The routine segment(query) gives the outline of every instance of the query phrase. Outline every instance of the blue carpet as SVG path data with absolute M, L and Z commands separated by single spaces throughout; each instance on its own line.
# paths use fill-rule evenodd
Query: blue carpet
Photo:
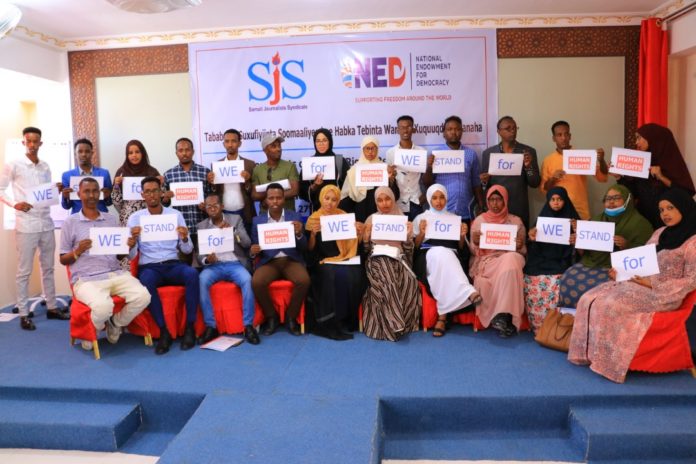
M 504 341 L 489 331 L 474 333 L 470 327 L 455 326 L 444 338 L 436 340 L 428 333 L 418 332 L 397 343 L 373 341 L 360 334 L 349 342 L 334 342 L 313 336 L 293 337 L 282 330 L 257 346 L 245 344 L 222 353 L 196 349 L 182 353 L 176 341 L 168 355 L 157 356 L 136 337 L 126 334 L 116 346 L 100 341 L 102 359 L 96 362 L 90 353 L 69 345 L 68 322 L 47 320 L 40 309 L 34 320 L 38 329 L 34 332 L 20 331 L 18 321 L 0 324 L 0 401 L 27 400 L 39 424 L 40 399 L 52 398 L 63 402 L 64 412 L 80 415 L 75 402 L 90 410 L 97 405 L 137 404 L 141 412 L 141 425 L 118 450 L 125 452 L 160 455 L 162 463 L 254 462 L 265 463 L 376 463 L 383 458 L 565 460 L 597 462 L 648 459 L 676 462 L 696 460 L 694 429 L 685 425 L 696 413 L 696 380 L 687 372 L 659 375 L 630 373 L 624 385 L 615 384 L 584 368 L 567 363 L 564 354 L 538 347 L 528 332 Z M 70 448 L 76 443 L 66 427 L 56 426 L 55 434 Z M 630 451 L 632 445 L 636 452 L 630 456 L 612 454 L 612 448 Z M 673 414 L 680 426 L 664 427 Z M 0 423 L 9 423 L 2 413 Z

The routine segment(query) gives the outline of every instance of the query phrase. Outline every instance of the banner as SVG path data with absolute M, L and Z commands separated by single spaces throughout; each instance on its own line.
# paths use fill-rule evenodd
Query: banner
M 496 32 L 492 28 L 451 31 L 422 31 L 367 34 L 303 36 L 252 40 L 189 44 L 189 71 L 192 87 L 193 138 L 197 161 L 207 167 L 226 153 L 222 144 L 224 131 L 231 125 L 242 132 L 243 144 L 239 153 L 258 162 L 266 160 L 260 146 L 260 139 L 266 132 L 284 137 L 283 158 L 296 162 L 315 153 L 311 134 L 320 127 L 328 128 L 333 136 L 334 152 L 343 154 L 351 165 L 360 155 L 360 141 L 367 135 L 374 136 L 380 141 L 382 159 L 388 147 L 399 143 L 396 118 L 407 113 L 415 118 L 414 143 L 428 150 L 443 145 L 442 124 L 448 115 L 457 115 L 463 119 L 463 143 L 479 152 L 497 142 L 497 57 Z
M 649 276 L 659 274 L 659 265 L 658 263 L 655 244 L 651 244 L 611 253 L 611 265 L 616 271 L 616 282 L 628 280 L 635 276 Z
M 407 216 L 401 215 L 376 214 L 372 216 L 372 227 L 371 236 L 372 240 L 407 241 Z
M 517 247 L 516 242 L 518 226 L 509 224 L 483 223 L 481 225 L 481 233 L 479 245 L 480 249 L 489 249 L 498 250 L 515 251 Z
M 323 180 L 336 180 L 335 163 L 335 158 L 331 156 L 313 156 L 302 158 L 302 180 L 313 181 L 318 174 L 323 174 Z
M 594 176 L 596 172 L 597 156 L 596 150 L 563 150 L 563 169 L 567 174 L 580 175 L 590 175 Z
M 121 187 L 123 200 L 143 200 L 141 193 L 142 192 L 141 181 L 146 177 L 123 177 Z
M 536 229 L 536 241 L 541 242 L 568 245 L 569 243 L 571 231 L 571 221 L 567 218 L 558 218 L 541 216 L 537 218 Z
M 320 217 L 322 240 L 327 241 L 350 239 L 356 238 L 357 234 L 355 226 L 355 213 L 349 213 L 347 214 L 325 215 Z
M 158 215 L 141 216 L 139 221 L 141 229 L 140 240 L 143 242 L 150 242 L 174 240 L 178 240 L 177 225 L 178 227 L 178 219 L 176 214 L 156 214 Z
M 123 255 L 128 254 L 129 250 L 127 242 L 130 235 L 130 229 L 126 227 L 92 227 L 89 231 L 89 237 L 92 242 L 91 248 L 87 251 L 91 255 Z
M 199 254 L 204 255 L 214 253 L 233 252 L 235 237 L 233 227 L 217 228 L 215 228 L 198 230 L 198 238 Z
M 425 236 L 425 240 L 433 239 L 452 240 L 459 241 L 461 234 L 461 219 L 458 215 L 450 214 L 429 214 L 423 216 L 423 220 L 427 220 Z
M 578 249 L 613 252 L 614 246 L 615 222 L 588 221 L 578 220 L 576 230 L 576 237 L 575 248 Z
M 262 250 L 290 248 L 294 248 L 296 247 L 294 224 L 291 222 L 281 222 L 279 223 L 273 223 L 259 224 L 257 225 L 259 244 Z
M 491 175 L 506 176 L 519 176 L 522 172 L 524 155 L 522 154 L 491 153 L 489 163 L 488 173 Z
M 204 202 L 203 182 L 199 181 L 191 181 L 189 182 L 173 182 L 169 184 L 170 191 L 174 192 L 174 195 L 171 199 L 171 206 L 176 206 L 197 205 Z
M 611 164 L 609 171 L 611 173 L 648 179 L 649 175 L 649 171 L 651 162 L 651 152 L 647 152 L 622 148 L 612 147 Z
M 464 151 L 460 150 L 434 150 L 432 153 L 434 157 L 432 171 L 434 174 L 445 173 L 465 173 Z
M 34 207 L 38 207 L 56 205 L 60 203 L 60 194 L 55 183 L 46 183 L 30 188 L 27 193 L 27 202 Z

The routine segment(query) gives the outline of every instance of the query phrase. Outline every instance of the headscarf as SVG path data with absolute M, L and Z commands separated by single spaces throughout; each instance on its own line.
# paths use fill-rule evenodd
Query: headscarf
M 488 189 L 486 196 L 487 201 L 493 193 L 497 193 L 502 196 L 504 203 L 504 207 L 500 212 L 496 214 L 489 210 L 482 214 L 483 218 L 486 223 L 492 223 L 503 224 L 508 216 L 508 192 L 506 188 L 500 185 L 496 185 Z
M 624 200 L 624 204 L 626 208 L 624 212 L 616 216 L 609 216 L 604 211 L 591 219 L 594 221 L 611 222 L 615 222 L 615 234 L 623 237 L 627 240 L 626 248 L 631 248 L 644 245 L 652 234 L 653 229 L 650 223 L 636 210 L 635 205 L 628 188 L 619 184 L 615 184 L 607 189 L 605 195 L 611 190 L 618 191 Z M 593 268 L 607 268 L 611 266 L 610 252 L 588 250 L 584 253 L 581 261 L 583 265 Z
M 546 195 L 546 202 L 540 211 L 539 216 L 546 217 L 576 219 L 580 219 L 580 218 L 570 198 L 569 197 L 566 189 L 562 187 L 556 186 L 549 190 Z M 563 199 L 564 204 L 561 210 L 555 211 L 550 207 L 550 202 L 553 195 L 558 195 Z
M 327 215 L 345 214 L 345 211 L 338 208 L 329 213 L 323 206 L 324 199 L 327 194 L 332 193 L 338 198 L 340 198 L 340 191 L 337 186 L 329 184 L 322 188 L 320 192 L 319 197 L 322 207 L 315 211 L 308 219 L 306 224 L 308 229 L 312 229 L 316 224 L 320 224 L 320 217 Z M 357 237 L 352 239 L 336 240 L 336 244 L 339 251 L 339 255 L 325 258 L 320 263 L 343 261 L 357 255 L 358 241 Z
M 157 169 L 151 166 L 147 152 L 143 144 L 138 140 L 130 140 L 126 145 L 126 150 L 125 161 L 118 169 L 114 177 L 124 176 L 127 177 L 144 177 L 151 176 L 158 177 L 160 174 Z M 137 146 L 140 150 L 142 157 L 140 163 L 136 164 L 131 163 L 128 158 L 128 148 L 132 145 Z
M 432 198 L 435 192 L 439 191 L 443 193 L 446 200 L 448 196 L 446 187 L 441 184 L 433 184 L 426 190 L 426 198 L 430 208 L 424 212 L 415 217 L 413 221 L 413 234 L 417 235 L 420 228 L 420 223 L 422 219 L 429 220 L 427 216 L 432 216 L 448 214 L 453 214 L 446 210 L 446 203 L 443 210 L 439 211 L 434 208 L 432 204 Z
M 666 127 L 653 123 L 642 125 L 636 132 L 648 141 L 648 149 L 651 153 L 651 165 L 656 166 L 660 166 L 666 177 L 672 181 L 673 186 L 683 188 L 693 195 L 696 191 L 692 180 L 685 162 L 671 130 Z
M 356 175 L 356 170 L 355 165 L 349 169 L 341 194 L 341 199 L 349 197 L 356 202 L 362 201 L 366 198 L 368 187 L 356 187 L 355 183 Z M 356 164 L 366 164 L 379 163 L 381 162 L 377 156 L 371 161 L 366 158 L 363 151 L 364 147 L 371 143 L 375 144 L 379 149 L 379 142 L 375 137 L 367 136 L 363 138 L 361 145 L 361 152 L 360 157 Z
M 392 200 L 392 208 L 386 212 L 380 212 L 378 206 L 378 211 L 367 218 L 365 225 L 368 227 L 372 227 L 372 218 L 376 215 L 403 215 L 403 213 L 396 203 L 395 195 L 389 187 L 381 186 L 376 189 L 375 194 L 375 203 L 377 203 L 378 198 L 382 195 L 388 195 Z M 401 248 L 402 242 L 398 241 L 380 240 L 371 240 L 376 244 L 388 245 Z
M 664 249 L 670 250 L 678 248 L 691 237 L 696 234 L 696 203 L 690 194 L 682 189 L 677 188 L 673 188 L 668 190 L 660 197 L 660 201 L 665 200 L 669 202 L 681 213 L 682 217 L 681 221 L 677 224 L 672 226 L 667 226 L 660 234 L 657 246 L 657 251 Z
M 335 156 L 335 153 L 333 153 L 333 140 L 331 132 L 325 128 L 320 128 L 315 131 L 313 135 L 313 139 L 315 150 L 314 156 Z M 323 134 L 328 140 L 328 150 L 324 153 L 320 153 L 316 148 L 316 140 L 318 135 Z

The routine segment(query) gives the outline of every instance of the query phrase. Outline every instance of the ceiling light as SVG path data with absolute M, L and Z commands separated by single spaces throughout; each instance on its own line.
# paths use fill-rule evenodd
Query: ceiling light
M 162 13 L 184 8 L 199 6 L 202 2 L 202 0 L 107 0 L 108 2 L 121 9 L 129 12 L 142 13 Z
M 20 9 L 16 6 L 12 4 L 2 3 L 0 5 L 0 39 L 11 32 L 19 22 L 21 18 L 22 14 Z

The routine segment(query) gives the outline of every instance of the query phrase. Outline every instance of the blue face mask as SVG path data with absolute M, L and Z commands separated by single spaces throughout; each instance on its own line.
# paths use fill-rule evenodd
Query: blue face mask
M 604 212 L 605 212 L 606 215 L 611 217 L 615 217 L 625 212 L 629 202 L 631 198 L 630 193 L 625 203 L 621 207 L 613 208 L 605 208 Z

